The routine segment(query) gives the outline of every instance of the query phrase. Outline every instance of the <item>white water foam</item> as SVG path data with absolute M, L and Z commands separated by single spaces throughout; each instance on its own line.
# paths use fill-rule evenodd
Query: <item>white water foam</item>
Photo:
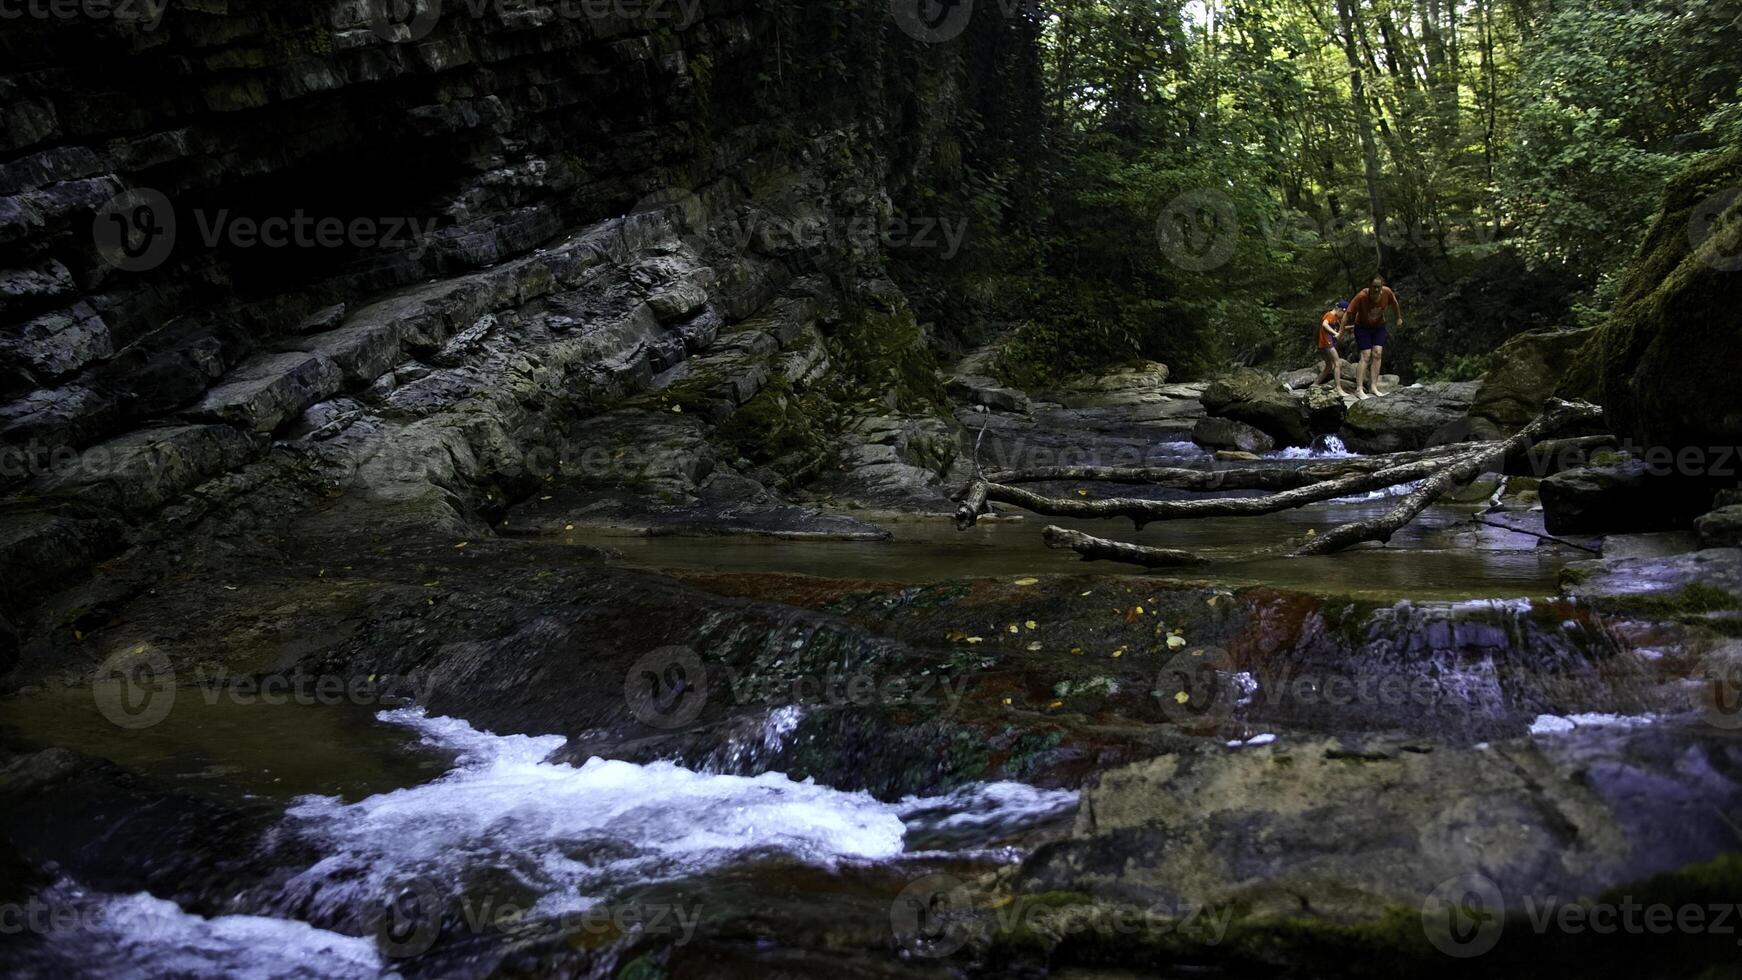
M 316 977 L 341 979 L 379 976 L 384 968 L 373 939 L 345 936 L 293 920 L 251 915 L 230 915 L 206 918 L 184 911 L 174 903 L 145 893 L 114 895 L 85 891 L 64 880 L 42 894 L 40 900 L 55 911 L 40 976 L 63 976 L 74 967 L 82 977 L 125 980 L 141 977 L 233 977 L 260 980 Z M 24 976 L 36 965 L 25 961 Z
M 1359 455 L 1348 450 L 1342 440 L 1337 435 L 1328 435 L 1318 438 L 1313 447 L 1286 447 L 1264 454 L 1265 459 L 1336 459 L 1351 458 Z
M 1539 715 L 1530 723 L 1529 732 L 1534 735 L 1560 734 L 1587 727 L 1632 727 L 1652 724 L 1657 720 L 1650 716 L 1626 716 L 1609 713 L 1580 713 L 1567 716 Z
M 902 852 L 903 824 L 892 808 L 863 793 L 848 793 L 771 772 L 752 777 L 698 773 L 664 761 L 641 765 L 595 758 L 578 767 L 543 761 L 566 741 L 561 736 L 496 736 L 451 718 L 428 718 L 418 709 L 397 709 L 380 717 L 418 730 L 425 739 L 458 751 L 460 767 L 431 783 L 370 797 L 349 805 L 331 797 L 306 797 L 287 812 L 292 825 L 321 844 L 330 854 L 287 886 L 319 908 L 375 898 L 406 877 L 458 884 L 465 869 L 492 868 L 509 873 L 542 896 L 532 912 L 553 915 L 590 908 L 620 885 L 694 874 L 758 852 L 780 851 L 812 864 L 891 858 Z

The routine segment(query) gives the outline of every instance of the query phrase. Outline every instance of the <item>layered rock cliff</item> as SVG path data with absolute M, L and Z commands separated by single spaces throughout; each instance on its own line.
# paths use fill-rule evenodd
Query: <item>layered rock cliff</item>
M 407 528 L 483 532 L 557 476 L 609 520 L 644 520 L 647 500 L 727 508 L 748 522 L 826 475 L 830 494 L 879 507 L 931 507 L 955 454 L 955 434 L 940 414 L 927 337 L 884 267 L 892 252 L 939 262 L 960 245 L 961 223 L 917 209 L 924 194 L 957 179 L 976 149 L 960 134 L 992 132 L 1027 55 L 1024 20 L 982 11 L 958 38 L 915 38 L 881 3 L 754 0 L 624 3 L 195 2 L 141 3 L 125 11 L 18 19 L 0 36 L 5 114 L 0 141 L 0 415 L 7 617 L 120 553 L 272 548 L 290 540 L 389 536 Z M 823 534 L 866 529 L 825 523 Z

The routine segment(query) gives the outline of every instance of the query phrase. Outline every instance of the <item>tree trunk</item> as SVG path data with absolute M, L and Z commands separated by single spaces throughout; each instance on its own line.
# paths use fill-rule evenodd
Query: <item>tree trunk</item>
M 1388 271 L 1391 267 L 1389 250 L 1384 241 L 1386 213 L 1381 193 L 1379 162 L 1362 70 L 1362 63 L 1357 46 L 1351 0 L 1337 0 L 1337 7 L 1342 33 L 1342 40 L 1349 71 L 1351 90 L 1350 100 L 1361 143 L 1370 214 L 1374 225 L 1375 258 L 1379 269 Z

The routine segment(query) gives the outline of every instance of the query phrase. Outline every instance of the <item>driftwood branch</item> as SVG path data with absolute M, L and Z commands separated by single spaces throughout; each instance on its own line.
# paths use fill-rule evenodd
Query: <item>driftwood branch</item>
M 1601 418 L 1601 410 L 1587 403 L 1556 400 L 1552 400 L 1547 411 L 1507 440 L 1493 447 L 1461 457 L 1427 479 L 1383 516 L 1338 526 L 1313 539 L 1296 551 L 1295 555 L 1306 556 L 1332 553 L 1365 541 L 1388 541 L 1395 532 L 1415 519 L 1424 510 L 1452 488 L 1466 483 L 1487 469 L 1502 462 L 1508 455 L 1533 445 L 1545 435 L 1575 423 L 1596 421 Z
M 1353 487 L 1389 486 L 1422 478 L 1424 483 L 1381 517 L 1338 526 L 1293 552 L 1301 556 L 1329 554 L 1366 540 L 1385 541 L 1453 487 L 1462 485 L 1549 433 L 1572 424 L 1599 420 L 1602 410 L 1586 403 L 1572 403 L 1555 400 L 1547 412 L 1505 442 L 1469 446 L 1457 457 L 1421 460 L 1369 474 L 1359 474 L 1265 497 L 1232 500 L 1156 501 L 1060 501 L 1011 487 L 988 484 L 985 496 L 1026 506 L 1062 504 L 1077 516 L 1093 513 L 1096 507 L 1116 513 L 1093 516 L 1119 516 L 1117 510 L 1133 505 L 1162 505 L 1175 516 L 1207 516 L 1211 513 L 1239 513 L 1226 508 L 1242 504 L 1252 507 L 1251 513 L 1268 513 L 1294 506 L 1357 492 Z M 1201 564 L 1208 560 L 1191 552 L 1143 546 L 1115 541 L 1050 525 L 1043 533 L 1048 546 L 1074 549 L 1087 560 L 1111 560 L 1148 567 L 1177 567 Z
M 1151 547 L 1110 540 L 1055 526 L 1047 526 L 1043 532 L 1043 538 L 1048 547 L 1076 550 L 1086 561 L 1109 560 L 1149 567 L 1182 567 L 1206 564 L 1208 559 L 1187 551 Z
M 1304 463 L 1289 462 L 1225 467 L 1113 467 L 1093 465 L 1041 467 L 988 473 L 970 483 L 954 516 L 959 529 L 973 526 L 985 511 L 987 499 L 1018 505 L 1044 515 L 1095 518 L 1129 516 L 1140 528 L 1148 522 L 1192 517 L 1258 515 L 1414 480 L 1442 466 L 1449 459 L 1501 445 L 1497 442 L 1452 445 L 1417 451 Z M 1015 487 L 1019 483 L 1076 481 L 1145 484 L 1191 491 L 1269 490 L 1286 491 L 1316 488 L 1309 497 L 1280 500 L 1270 509 L 1249 499 L 1234 501 L 1157 501 L 1123 498 L 1083 501 L 1049 497 Z M 1405 465 L 1412 468 L 1375 482 L 1379 474 Z
M 1471 518 L 1476 524 L 1533 537 L 1539 540 L 1572 548 L 1596 555 L 1601 555 L 1601 550 L 1569 540 L 1545 533 L 1509 525 L 1502 522 L 1488 519 L 1479 515 Z

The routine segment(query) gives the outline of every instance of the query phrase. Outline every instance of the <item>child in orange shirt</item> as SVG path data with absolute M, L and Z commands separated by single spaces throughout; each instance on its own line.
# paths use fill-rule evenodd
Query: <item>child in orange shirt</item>
M 1341 338 L 1341 322 L 1349 306 L 1348 301 L 1338 301 L 1334 309 L 1327 311 L 1321 319 L 1317 339 L 1318 349 L 1322 364 L 1320 374 L 1313 384 L 1317 385 L 1333 381 L 1340 396 L 1347 396 L 1341 377 L 1340 357 L 1336 345 Z

